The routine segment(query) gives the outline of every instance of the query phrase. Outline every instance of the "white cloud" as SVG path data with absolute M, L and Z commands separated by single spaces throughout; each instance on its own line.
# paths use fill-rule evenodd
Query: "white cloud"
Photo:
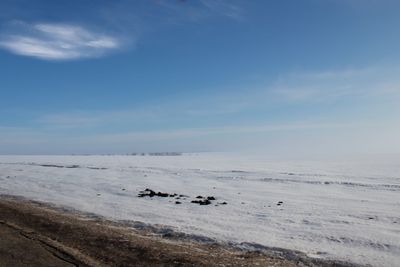
M 76 25 L 60 24 L 41 23 L 30 25 L 20 22 L 12 24 L 12 29 L 6 34 L 0 35 L 0 47 L 18 55 L 28 56 L 48 60 L 67 60 L 85 58 L 99 57 L 112 50 L 116 50 L 122 46 L 122 42 L 116 37 L 92 31 Z

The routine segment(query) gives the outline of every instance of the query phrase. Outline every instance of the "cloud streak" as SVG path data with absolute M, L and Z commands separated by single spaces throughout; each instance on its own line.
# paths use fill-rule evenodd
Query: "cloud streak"
M 242 8 L 235 4 L 231 1 L 219 0 L 201 0 L 200 2 L 207 8 L 210 10 L 232 19 L 239 20 L 243 18 L 243 12 Z
M 273 95 L 283 101 L 288 101 L 294 103 L 307 102 L 311 102 L 315 103 L 322 102 L 334 101 L 342 99 L 349 99 L 374 98 L 377 96 L 393 96 L 398 95 L 400 80 L 398 77 L 398 72 L 399 68 L 396 66 L 391 66 L 381 67 L 378 66 L 360 69 L 348 69 L 332 71 L 312 72 L 304 72 L 287 74 L 279 78 L 268 90 Z
M 266 153 L 271 156 L 322 155 L 346 155 L 350 153 L 398 153 L 400 147 L 398 143 L 394 143 L 386 140 L 394 140 L 400 134 L 400 128 L 394 123 L 381 122 L 367 123 L 338 123 L 316 122 L 303 122 L 302 121 L 283 124 L 238 125 L 233 127 L 199 128 L 185 128 L 170 130 L 138 131 L 119 133 L 84 133 L 74 134 L 63 132 L 46 131 L 26 128 L 0 127 L 0 154 L 33 154 L 106 153 L 116 153 L 170 151 L 196 152 L 201 151 L 241 151 Z
M 268 85 L 259 85 L 253 88 L 236 87 L 228 94 L 226 88 L 220 92 L 216 91 L 211 94 L 198 93 L 193 97 L 181 97 L 174 99 L 165 98 L 153 103 L 138 104 L 134 107 L 123 107 L 110 110 L 67 110 L 45 114 L 40 114 L 31 122 L 40 128 L 53 129 L 92 129 L 104 127 L 114 127 L 121 129 L 140 127 L 157 128 L 167 126 L 164 122 L 168 121 L 168 127 L 206 127 L 220 124 L 223 120 L 238 123 L 245 123 L 249 120 L 253 122 L 264 122 L 275 121 L 274 116 L 278 116 L 281 120 L 291 121 L 293 117 L 297 118 L 297 113 L 304 114 L 311 112 L 306 118 L 323 119 L 334 109 L 338 111 L 348 108 L 349 104 L 361 108 L 368 106 L 391 108 L 398 110 L 397 103 L 400 96 L 400 81 L 398 77 L 398 67 L 391 66 L 387 67 L 373 67 L 361 69 L 349 69 L 333 71 L 290 73 L 282 76 L 277 80 Z M 338 117 L 343 120 L 356 115 L 350 112 L 344 117 Z M 318 106 L 319 112 L 313 114 L 313 107 Z M 253 114 L 258 114 L 259 118 L 254 118 Z
M 8 148 L 13 151 L 17 146 L 19 153 L 31 153 L 30 149 L 34 151 L 56 147 L 61 147 L 60 153 L 105 153 L 112 152 L 125 153 L 130 151 L 153 151 L 168 150 L 168 149 L 185 151 L 212 150 L 226 149 L 226 144 L 218 144 L 219 140 L 233 139 L 237 141 L 233 143 L 228 142 L 228 146 L 237 147 L 243 139 L 243 135 L 248 137 L 259 134 L 264 135 L 269 133 L 280 132 L 286 133 L 310 130 L 341 128 L 353 127 L 346 124 L 294 122 L 293 123 L 283 124 L 245 125 L 240 125 L 232 127 L 226 126 L 211 128 L 185 128 L 169 130 L 136 131 L 120 133 L 102 133 L 70 134 L 62 132 L 47 131 L 25 128 L 0 127 L 0 154 L 8 154 Z M 47 153 L 52 152 L 47 150 L 42 153 Z
M 8 33 L 0 36 L 0 47 L 18 55 L 33 57 L 45 60 L 71 60 L 83 58 L 92 58 L 102 56 L 111 51 L 121 48 L 122 42 L 119 38 L 109 35 L 92 31 L 81 26 L 76 25 L 62 24 L 40 23 L 30 25 L 20 22 L 13 24 Z

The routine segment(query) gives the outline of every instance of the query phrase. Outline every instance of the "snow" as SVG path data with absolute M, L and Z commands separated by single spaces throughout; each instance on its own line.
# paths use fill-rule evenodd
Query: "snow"
M 300 250 L 314 257 L 330 258 L 377 266 L 400 266 L 400 159 L 344 161 L 298 161 L 269 160 L 260 158 L 221 154 L 185 154 L 181 156 L 0 156 L 0 194 L 18 195 L 35 200 L 47 202 L 101 215 L 114 220 L 131 220 L 170 226 L 178 231 L 215 238 L 221 241 L 244 242 L 253 242 L 268 246 Z M 164 192 L 190 195 L 177 206 L 174 198 L 137 198 L 138 192 L 147 188 Z M 217 197 L 212 206 L 202 206 L 190 203 L 197 195 Z M 213 205 L 225 201 L 227 205 Z M 277 205 L 280 200 L 283 204 Z

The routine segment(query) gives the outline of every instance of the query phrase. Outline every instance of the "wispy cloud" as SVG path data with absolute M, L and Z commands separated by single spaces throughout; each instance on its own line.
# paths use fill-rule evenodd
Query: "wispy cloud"
M 169 130 L 133 131 L 118 133 L 90 133 L 70 134 L 63 132 L 48 131 L 35 129 L 23 128 L 0 127 L 0 154 L 10 153 L 7 151 L 16 151 L 21 154 L 28 153 L 32 151 L 40 151 L 40 153 L 52 153 L 50 148 L 61 147 L 60 153 L 105 153 L 112 152 L 123 153 L 137 151 L 150 151 L 173 150 L 190 151 L 211 150 L 225 150 L 227 144 L 218 144 L 221 139 L 232 138 L 236 141 L 228 144 L 229 146 L 236 147 L 241 144 L 241 139 L 259 134 L 263 135 L 274 132 L 295 133 L 299 131 L 324 129 L 343 128 L 353 127 L 353 125 L 330 123 L 322 123 L 294 122 L 293 123 L 283 124 L 247 125 L 228 126 L 224 126 L 212 128 L 184 128 Z
M 113 50 L 119 49 L 122 45 L 122 41 L 117 37 L 93 31 L 78 25 L 43 23 L 38 23 L 31 25 L 21 22 L 12 23 L 7 33 L 0 36 L 0 47 L 18 55 L 33 57 L 46 60 L 66 60 L 99 57 Z
M 243 17 L 243 9 L 232 1 L 220 0 L 201 0 L 200 2 L 206 7 L 210 10 L 212 11 L 220 14 L 233 19 L 242 19 Z
M 400 81 L 397 77 L 398 67 L 373 68 L 361 69 L 347 69 L 332 71 L 288 73 L 269 85 L 259 85 L 255 87 L 236 87 L 230 93 L 227 89 L 209 94 L 198 94 L 194 97 L 182 97 L 175 99 L 165 99 L 159 102 L 109 110 L 68 110 L 46 114 L 40 114 L 31 122 L 39 127 L 47 129 L 90 129 L 113 126 L 119 129 L 125 129 L 129 126 L 147 127 L 151 128 L 166 127 L 165 121 L 169 122 L 168 128 L 177 126 L 184 127 L 191 127 L 195 124 L 200 127 L 218 124 L 225 119 L 231 122 L 234 117 L 236 123 L 249 121 L 256 122 L 263 117 L 263 121 L 274 120 L 270 114 L 278 115 L 276 107 L 284 107 L 288 109 L 280 109 L 279 113 L 280 119 L 290 118 L 300 110 L 304 111 L 305 106 L 318 106 L 319 113 L 309 114 L 316 119 L 322 119 L 325 113 L 333 108 L 344 107 L 334 105 L 339 102 L 362 106 L 385 103 L 386 107 L 400 98 Z
M 394 122 L 354 123 L 304 122 L 299 121 L 282 124 L 270 124 L 223 126 L 214 128 L 184 128 L 168 130 L 135 131 L 106 133 L 79 133 L 59 132 L 25 128 L 0 128 L 0 154 L 15 153 L 19 154 L 90 153 L 122 153 L 146 151 L 186 151 L 190 152 L 203 151 L 244 151 L 268 153 L 270 156 L 281 155 L 285 156 L 323 154 L 360 153 L 370 152 L 389 153 L 398 152 L 400 148 L 398 143 L 391 142 L 400 134 L 400 128 Z
M 329 71 L 309 72 L 304 72 L 290 73 L 282 76 L 267 90 L 273 95 L 282 101 L 299 102 L 318 102 L 335 101 L 341 99 L 348 99 L 372 97 L 398 94 L 399 90 L 400 79 L 398 79 L 398 67 L 373 67 L 358 69 L 346 69 Z
M 137 132 L 114 134 L 98 135 L 98 138 L 102 139 L 103 138 L 109 140 L 123 140 L 127 141 L 138 140 L 143 140 L 150 141 L 171 139 L 180 138 L 190 138 L 214 135 L 226 135 L 249 134 L 259 133 L 278 132 L 287 132 L 311 129 L 326 129 L 352 127 L 355 125 L 335 123 L 319 123 L 297 122 L 291 122 L 293 123 L 281 124 L 253 125 L 216 127 L 214 128 L 195 128 L 168 130 Z
M 92 128 L 100 126 L 113 125 L 123 125 L 127 123 L 131 123 L 146 120 L 150 120 L 165 119 L 166 110 L 164 112 L 156 107 L 146 107 L 148 108 L 125 110 L 99 111 L 82 110 L 51 114 L 46 114 L 33 120 L 31 123 L 38 124 L 42 127 L 49 129 L 70 129 L 77 128 L 81 129 L 86 128 Z
M 57 14 L 61 21 L 45 22 L 25 22 L 32 19 L 29 15 L 33 11 L 27 11 L 25 15 L 15 11 L 11 12 L 12 16 L 6 18 L 17 17 L 18 21 L 10 21 L 0 26 L 0 49 L 4 49 L 18 55 L 32 57 L 44 60 L 60 61 L 65 60 L 74 60 L 84 58 L 95 58 L 103 56 L 113 51 L 132 46 L 142 32 L 151 29 L 156 29 L 161 25 L 203 21 L 212 18 L 223 17 L 234 20 L 242 20 L 243 10 L 237 1 L 219 0 L 181 1 L 158 0 L 141 3 L 134 3 L 128 0 L 123 0 L 98 4 L 93 7 L 82 6 L 89 18 L 77 19 L 73 11 L 67 10 L 62 14 Z M 19 9 L 23 9 L 22 5 Z
M 239 20 L 243 19 L 243 8 L 238 3 L 238 1 L 230 0 L 208 0 L 190 1 L 186 0 L 178 1 L 160 0 L 156 1 L 157 5 L 166 9 L 170 11 L 173 17 L 169 17 L 169 21 L 176 23 L 180 21 L 202 21 L 202 20 L 214 17 L 225 17 L 234 20 Z

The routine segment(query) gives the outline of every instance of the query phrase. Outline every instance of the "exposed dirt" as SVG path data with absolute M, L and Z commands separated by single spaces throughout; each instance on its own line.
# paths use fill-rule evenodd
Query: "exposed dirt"
M 67 259 L 60 258 L 56 251 L 50 247 L 40 243 L 36 240 L 32 240 L 31 237 L 27 236 L 22 232 L 3 223 L 0 227 L 0 234 L 1 238 L 0 245 L 0 266 L 48 266 L 49 262 L 53 267 L 70 267 L 75 265 L 67 261 Z
M 172 240 L 163 238 L 122 227 L 99 220 L 93 220 L 83 217 L 62 213 L 38 203 L 9 199 L 1 199 L 0 204 L 0 266 L 10 266 L 14 267 L 25 266 L 35 267 L 40 266 L 122 266 L 277 266 L 290 267 L 299 266 L 296 262 L 256 252 L 247 252 L 219 245 L 210 245 L 187 241 Z

